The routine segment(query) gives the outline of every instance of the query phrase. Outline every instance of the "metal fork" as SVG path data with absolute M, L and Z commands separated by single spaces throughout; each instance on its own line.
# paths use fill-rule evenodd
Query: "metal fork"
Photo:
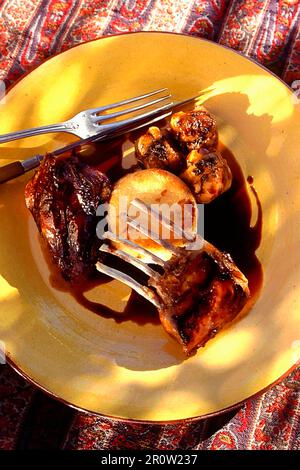
M 143 127 L 151 125 L 158 121 L 170 116 L 174 104 L 171 100 L 171 95 L 166 93 L 168 89 L 162 89 L 140 96 L 89 111 L 92 117 L 92 112 L 100 118 L 95 112 L 100 109 L 106 110 L 126 104 L 141 100 L 158 95 L 165 91 L 164 95 L 133 107 L 129 108 L 116 113 L 112 113 L 101 116 L 101 120 L 111 119 L 115 119 L 120 116 L 142 110 L 148 107 L 153 107 L 149 111 L 137 114 L 131 117 L 108 124 L 95 123 L 96 127 L 98 131 L 84 139 L 81 139 L 73 143 L 58 149 L 50 153 L 54 156 L 58 156 L 67 152 L 70 152 L 77 148 L 93 142 L 97 142 L 116 137 L 130 131 L 133 131 Z M 38 154 L 23 161 L 15 161 L 7 164 L 0 167 L 0 184 L 4 183 L 20 176 L 29 171 L 39 166 L 45 155 Z M 160 103 L 160 106 L 156 106 Z
M 99 251 L 111 254 L 125 261 L 134 266 L 151 278 L 158 281 L 160 277 L 160 273 L 148 265 L 150 264 L 164 268 L 167 262 L 160 252 L 158 255 L 130 240 L 124 238 L 120 239 L 109 230 L 102 235 L 105 241 L 101 246 Z M 152 239 L 159 244 L 172 255 L 178 256 L 187 250 L 191 249 L 191 244 L 197 240 L 197 246 L 200 250 L 206 242 L 201 236 L 191 232 L 187 232 L 155 210 L 152 210 L 149 206 L 138 199 L 133 199 L 130 204 L 134 207 L 156 219 L 160 224 L 168 229 L 172 233 L 181 238 L 184 242 L 184 248 L 175 246 L 167 240 L 157 237 L 153 238 L 153 234 L 146 227 L 141 224 L 137 224 L 135 220 L 129 217 L 126 220 L 128 226 Z M 150 288 L 141 284 L 135 279 L 127 274 L 114 268 L 108 266 L 99 260 L 96 264 L 97 270 L 127 285 L 149 301 L 158 308 L 162 306 L 162 301 L 158 295 Z M 109 243 L 111 242 L 124 245 L 135 252 L 135 256 L 121 249 L 116 248 Z
M 3 143 L 27 137 L 48 133 L 64 132 L 73 134 L 83 139 L 91 137 L 95 135 L 104 136 L 112 134 L 122 127 L 125 130 L 127 126 L 134 127 L 134 124 L 142 120 L 151 118 L 155 115 L 171 109 L 173 105 L 170 94 L 167 88 L 163 88 L 152 92 L 100 107 L 86 110 L 79 113 L 69 120 L 64 122 L 51 125 L 47 125 L 0 135 L 0 143 Z M 116 112 L 108 113 L 111 109 L 124 107 Z M 121 120 L 116 120 L 121 117 L 132 114 L 128 118 Z M 135 106 L 124 108 L 134 102 Z M 147 108 L 153 107 L 149 111 L 141 112 Z

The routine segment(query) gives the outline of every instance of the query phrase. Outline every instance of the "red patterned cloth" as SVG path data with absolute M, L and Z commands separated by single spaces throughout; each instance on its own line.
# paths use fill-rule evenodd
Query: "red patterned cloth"
M 185 449 L 209 449 L 213 450 L 224 449 L 247 450 L 252 449 L 275 450 L 300 449 L 300 368 L 282 382 L 258 398 L 250 400 L 243 407 L 224 427 L 214 433 L 210 438 L 203 440 L 211 430 L 210 423 L 199 420 L 189 424 L 151 425 L 122 423 L 115 420 L 104 419 L 90 415 L 78 414 L 68 437 L 65 447 L 69 449 L 156 449 L 164 450 Z
M 11 83 L 36 66 L 44 59 L 53 54 L 80 43 L 107 35 L 121 33 L 129 31 L 152 30 L 181 32 L 214 40 L 240 51 L 273 70 L 289 83 L 300 78 L 300 31 L 299 27 L 300 9 L 299 0 L 150 0 L 34 0 L 19 1 L 13 0 L 0 0 L 0 77 Z
M 129 31 L 150 30 L 181 32 L 211 39 L 235 49 L 256 60 L 280 76 L 289 84 L 300 79 L 300 0 L 90 0 L 0 0 L 0 78 L 11 84 L 53 54 L 88 40 Z M 51 448 L 60 447 L 70 449 L 300 449 L 300 369 L 297 370 L 281 383 L 259 397 L 248 401 L 237 414 L 232 413 L 214 420 L 168 425 L 148 425 L 128 423 L 73 411 L 49 398 L 29 385 L 7 366 L 0 365 L 0 449 L 25 448 Z

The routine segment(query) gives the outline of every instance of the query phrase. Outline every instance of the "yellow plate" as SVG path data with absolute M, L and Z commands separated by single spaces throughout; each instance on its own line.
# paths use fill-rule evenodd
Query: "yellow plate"
M 140 326 L 130 321 L 119 324 L 86 311 L 69 296 L 50 287 L 47 268 L 40 251 L 35 227 L 24 205 L 23 189 L 28 175 L 0 187 L 0 338 L 5 344 L 8 357 L 20 371 L 44 389 L 71 404 L 100 414 L 143 420 L 172 420 L 209 414 L 233 405 L 260 391 L 286 373 L 300 358 L 300 140 L 299 105 L 294 105 L 291 91 L 269 72 L 234 52 L 209 42 L 186 36 L 158 33 L 139 33 L 107 38 L 78 46 L 47 61 L 19 82 L 9 93 L 0 107 L 0 133 L 63 120 L 82 110 L 163 87 L 169 87 L 176 99 L 181 100 L 195 95 L 206 88 L 210 90 L 206 97 L 208 107 L 218 118 L 223 142 L 232 150 L 246 175 L 253 175 L 263 208 L 264 219 L 262 243 L 257 253 L 264 267 L 264 285 L 261 295 L 249 314 L 213 339 L 193 357 L 184 361 L 178 347 L 159 326 L 148 324 Z M 74 137 L 50 134 L 0 146 L 1 163 L 57 148 Z M 128 288 L 114 281 L 103 286 L 100 294 L 105 302 L 114 304 L 116 309 L 123 309 L 129 294 Z

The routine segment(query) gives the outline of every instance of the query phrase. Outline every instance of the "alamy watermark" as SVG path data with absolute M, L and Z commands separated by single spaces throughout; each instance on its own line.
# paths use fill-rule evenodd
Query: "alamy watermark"
M 5 344 L 4 342 L 0 340 L 0 365 L 6 364 L 6 351 Z
M 171 242 L 182 240 L 184 245 L 188 245 L 189 250 L 198 250 L 202 248 L 204 240 L 204 204 L 194 204 L 190 202 L 169 204 L 165 203 L 154 203 L 146 206 L 141 201 L 139 206 L 130 203 L 127 196 L 120 196 L 117 207 L 112 203 L 101 204 L 97 209 L 96 215 L 101 217 L 96 230 L 99 239 L 106 239 L 108 232 L 120 241 L 127 239 L 133 241 L 141 239 L 163 240 Z
M 300 102 L 300 80 L 294 80 L 291 85 L 292 91 L 293 89 L 292 100 L 294 104 L 299 104 Z
M 300 341 L 299 339 L 292 341 L 291 348 L 292 362 L 295 363 L 299 362 L 300 360 Z
M 6 103 L 6 85 L 4 81 L 2 80 L 0 80 L 0 105 L 2 105 Z

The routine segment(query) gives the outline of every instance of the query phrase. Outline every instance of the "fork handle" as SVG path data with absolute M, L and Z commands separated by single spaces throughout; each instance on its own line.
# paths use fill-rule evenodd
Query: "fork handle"
M 25 169 L 20 161 L 15 161 L 17 162 L 10 163 L 1 167 L 0 170 L 0 184 L 20 176 L 25 173 Z
M 47 125 L 19 131 L 9 133 L 0 135 L 0 143 L 3 143 L 20 139 L 25 137 L 29 137 L 46 133 L 59 132 L 63 131 L 70 132 L 70 125 L 66 122 L 51 125 Z
M 0 168 L 0 184 L 4 183 L 17 177 L 22 175 L 27 172 L 39 166 L 40 163 L 43 158 L 43 155 L 35 155 L 35 156 L 23 161 L 16 161 L 5 165 Z

